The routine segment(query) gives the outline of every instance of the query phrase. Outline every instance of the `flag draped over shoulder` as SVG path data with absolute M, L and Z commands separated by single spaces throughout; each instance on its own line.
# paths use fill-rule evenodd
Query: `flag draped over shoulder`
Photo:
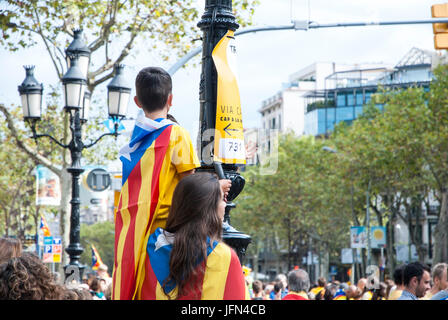
M 93 244 L 91 245 L 92 255 L 92 270 L 98 270 L 98 267 L 104 264 L 97 250 Z
M 146 244 L 156 211 L 160 209 L 160 202 L 161 192 L 160 187 L 166 177 L 165 171 L 171 160 L 167 151 L 169 147 L 171 131 L 174 126 L 172 121 L 165 119 L 152 120 L 140 114 L 136 121 L 130 143 L 121 149 L 119 155 L 123 165 L 122 180 L 122 187 L 115 219 L 115 253 L 113 277 L 113 299 L 129 300 L 134 298 L 139 275 L 144 258 Z
M 335 293 L 335 294 L 333 298 L 333 300 L 347 300 L 346 294 L 345 294 L 344 290 L 340 289 Z
M 43 231 L 43 235 L 46 237 L 50 237 L 51 235 L 51 233 L 47 223 L 46 220 L 42 214 L 41 216 L 40 224 L 39 228 Z
M 203 278 L 196 280 L 202 289 L 200 295 L 196 292 L 191 292 L 179 299 L 191 300 L 195 299 L 210 300 L 245 300 L 250 299 L 249 292 L 246 287 L 244 275 L 238 257 L 232 248 L 223 243 L 215 241 L 207 247 L 207 260 L 198 263 L 198 267 L 205 265 L 205 272 Z M 169 262 L 174 235 L 167 232 L 160 228 L 159 227 L 149 238 L 146 250 L 145 267 L 145 277 L 139 290 L 138 295 L 138 299 L 149 300 L 164 300 L 168 299 L 163 290 L 162 286 L 169 275 Z M 175 284 L 166 284 L 166 291 L 173 300 L 177 295 L 177 290 Z

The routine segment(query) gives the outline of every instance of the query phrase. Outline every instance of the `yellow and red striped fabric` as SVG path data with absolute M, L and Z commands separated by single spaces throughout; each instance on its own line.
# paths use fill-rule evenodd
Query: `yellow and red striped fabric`
M 181 300 L 249 300 L 250 296 L 246 284 L 242 268 L 239 259 L 234 250 L 224 243 L 215 241 L 209 246 L 207 251 L 208 255 L 206 261 L 201 263 L 202 267 L 205 263 L 205 272 L 203 278 L 196 278 L 190 281 L 196 281 L 201 284 L 202 292 L 191 292 L 186 295 L 179 298 Z M 159 228 L 149 238 L 145 260 L 145 276 L 139 288 L 137 295 L 139 299 L 146 300 L 167 300 L 168 296 L 163 292 L 162 285 L 169 274 L 169 261 L 172 248 L 172 244 L 165 239 L 163 230 Z M 177 295 L 177 289 L 175 285 L 167 286 L 167 290 L 171 299 L 175 299 Z
M 165 225 L 174 190 L 179 180 L 179 173 L 190 170 L 200 166 L 187 131 L 181 127 L 165 119 L 152 120 L 146 118 L 137 120 L 133 133 L 130 144 L 120 150 L 120 159 L 123 163 L 123 176 L 122 187 L 119 202 L 115 216 L 115 253 L 113 277 L 112 298 L 123 300 L 135 299 L 137 284 L 140 278 L 144 276 L 143 266 L 147 241 L 149 236 L 157 227 Z

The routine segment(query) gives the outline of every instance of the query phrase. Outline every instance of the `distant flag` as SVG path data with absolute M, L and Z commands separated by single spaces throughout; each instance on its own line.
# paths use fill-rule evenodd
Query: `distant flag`
M 94 245 L 91 245 L 92 255 L 92 270 L 97 270 L 99 266 L 104 264 L 102 261 L 100 256 L 97 250 Z
M 46 220 L 42 214 L 41 217 L 39 229 L 42 230 L 43 230 L 44 237 L 50 237 L 51 235 L 51 233 L 47 223 Z
M 115 121 L 111 119 L 110 119 L 103 121 L 103 123 L 110 132 L 111 133 L 115 132 L 115 122 L 118 122 L 117 132 L 118 132 L 122 131 L 126 129 L 123 124 L 119 120 Z

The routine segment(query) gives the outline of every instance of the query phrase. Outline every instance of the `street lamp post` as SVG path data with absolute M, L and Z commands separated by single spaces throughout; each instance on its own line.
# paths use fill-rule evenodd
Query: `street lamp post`
M 234 164 L 224 164 L 215 162 L 213 156 L 214 150 L 210 148 L 210 135 L 214 141 L 214 131 L 216 127 L 217 91 L 217 72 L 212 57 L 212 52 L 219 41 L 230 29 L 234 31 L 240 26 L 235 22 L 235 17 L 232 12 L 232 0 L 206 0 L 205 11 L 198 24 L 198 26 L 203 32 L 202 68 L 199 93 L 200 99 L 200 127 L 198 139 L 198 144 L 201 162 L 201 168 L 197 171 L 203 171 L 216 172 L 220 179 L 231 179 L 232 186 L 227 197 L 227 204 L 225 212 L 223 228 L 223 240 L 236 251 L 240 259 L 241 265 L 245 254 L 246 249 L 251 240 L 249 236 L 238 231 L 230 225 L 230 210 L 236 207 L 232 201 L 237 197 L 244 187 L 245 181 L 243 177 L 237 172 L 238 167 Z
M 19 87 L 25 123 L 30 125 L 32 132 L 32 136 L 36 141 L 41 138 L 46 137 L 50 139 L 61 147 L 69 150 L 72 162 L 67 169 L 72 178 L 72 185 L 69 244 L 65 250 L 69 256 L 69 264 L 64 267 L 66 271 L 66 277 L 70 276 L 72 280 L 80 281 L 84 267 L 79 262 L 83 249 L 80 243 L 80 189 L 79 178 L 84 170 L 81 166 L 82 150 L 95 146 L 104 136 L 118 136 L 118 123 L 125 115 L 131 89 L 123 85 L 121 70 L 123 66 L 115 65 L 115 78 L 110 82 L 117 84 L 109 88 L 109 94 L 119 92 L 108 101 L 109 115 L 115 122 L 114 132 L 103 134 L 91 143 L 85 143 L 82 139 L 82 125 L 87 121 L 90 104 L 90 93 L 86 90 L 87 86 L 86 70 L 81 70 L 79 66 L 80 52 L 68 50 L 74 48 L 78 50 L 83 47 L 80 41 L 80 32 L 78 29 L 75 33 L 75 39 L 66 51 L 70 62 L 68 70 L 62 79 L 64 95 L 64 111 L 69 114 L 71 140 L 67 145 L 48 134 L 37 134 L 36 125 L 41 119 L 43 85 L 34 78 L 34 66 L 25 66 L 26 78 Z M 88 65 L 89 57 L 83 63 Z

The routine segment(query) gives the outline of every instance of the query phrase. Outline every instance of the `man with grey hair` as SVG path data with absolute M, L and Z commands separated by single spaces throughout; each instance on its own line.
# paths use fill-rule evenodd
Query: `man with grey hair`
M 309 300 L 307 293 L 309 289 L 310 285 L 310 281 L 308 273 L 304 270 L 300 269 L 294 269 L 288 273 L 288 285 L 289 293 L 281 300 Z

